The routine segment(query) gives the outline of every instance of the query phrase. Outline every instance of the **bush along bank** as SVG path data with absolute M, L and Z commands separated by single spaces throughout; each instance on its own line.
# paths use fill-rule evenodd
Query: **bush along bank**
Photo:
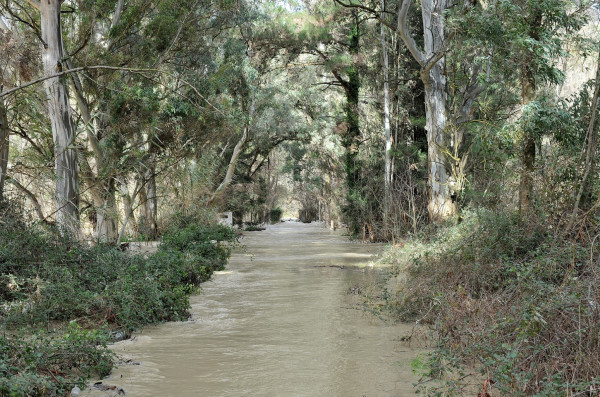
M 549 396 L 600 395 L 600 272 L 597 249 L 593 250 L 593 237 L 557 238 L 553 228 L 541 218 L 525 221 L 514 214 L 481 211 L 465 214 L 462 224 L 439 229 L 434 239 L 415 239 L 402 248 L 390 250 L 386 260 L 398 263 L 399 279 L 406 278 L 388 301 L 388 307 L 401 319 L 421 322 L 429 326 L 435 336 L 435 348 L 428 358 L 421 385 L 428 395 L 452 395 L 467 391 L 485 396 L 487 392 L 510 396 Z
M 214 271 L 223 269 L 231 251 L 223 242 L 233 242 L 237 239 L 234 231 L 221 225 L 200 224 L 184 217 L 177 218 L 164 235 L 157 252 L 146 257 L 122 252 L 110 246 L 87 247 L 64 238 L 18 216 L 5 205 L 0 210 L 2 225 L 0 229 L 0 286 L 2 333 L 0 337 L 0 395 L 13 396 L 64 395 L 76 385 L 83 386 L 91 376 L 104 376 L 110 372 L 114 359 L 107 346 L 111 336 L 118 332 L 128 335 L 135 329 L 146 324 L 175 320 L 183 320 L 188 317 L 189 297 Z

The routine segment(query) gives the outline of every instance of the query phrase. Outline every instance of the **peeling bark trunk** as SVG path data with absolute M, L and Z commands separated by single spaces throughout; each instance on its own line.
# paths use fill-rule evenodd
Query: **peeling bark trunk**
M 97 217 L 94 226 L 94 237 L 98 243 L 115 243 L 118 237 L 118 211 L 115 197 L 116 191 L 115 182 L 113 178 L 100 181 L 94 176 L 90 167 L 89 172 L 84 173 L 84 181 L 86 179 L 94 201 L 94 208 Z M 102 149 L 93 129 L 93 125 L 88 103 L 83 94 L 83 89 L 81 83 L 77 74 L 71 74 L 75 96 L 82 118 L 86 125 L 87 134 L 89 147 L 94 155 L 96 174 L 100 174 L 100 170 L 104 167 L 105 161 Z M 73 68 L 70 62 L 66 61 L 69 68 Z
M 89 172 L 85 179 L 94 199 L 94 208 L 97 214 L 97 221 L 94 225 L 94 236 L 97 242 L 114 243 L 118 240 L 118 211 L 116 199 L 116 181 L 111 176 L 104 180 L 99 176 L 103 174 L 108 175 L 114 174 L 104 167 L 112 167 L 108 153 L 102 149 L 99 138 L 101 132 L 107 131 L 107 124 L 103 117 L 93 121 L 91 116 L 90 105 L 85 97 L 80 79 L 77 73 L 70 74 L 72 82 L 76 101 L 82 118 L 86 125 L 88 144 L 94 157 L 95 165 L 95 172 Z M 119 24 L 123 9 L 124 1 L 118 0 L 111 24 L 111 29 Z M 75 69 L 71 62 L 68 58 L 65 62 L 69 69 Z M 108 39 L 108 47 L 112 46 L 114 40 Z
M 443 15 L 447 5 L 446 0 L 421 0 L 424 41 L 424 51 L 419 49 L 408 27 L 407 16 L 410 5 L 410 0 L 402 0 L 400 9 L 398 13 L 398 32 L 409 50 L 415 59 L 421 66 L 421 78 L 425 87 L 426 126 L 428 147 L 428 160 L 429 198 L 428 209 L 430 220 L 437 222 L 456 214 L 456 206 L 451 197 L 448 181 L 448 175 L 444 151 L 447 150 L 445 136 L 447 124 L 446 95 L 446 79 L 444 73 L 444 24 Z
M 5 107 L 3 99 L 0 99 L 0 202 L 3 198 L 3 190 L 6 179 L 8 163 L 9 147 L 9 131 L 6 107 Z
M 444 56 L 433 65 L 429 71 L 425 70 L 422 77 L 425 84 L 426 126 L 428 146 L 428 160 L 430 195 L 428 207 L 429 216 L 432 221 L 441 221 L 455 214 L 456 207 L 450 196 L 444 151 L 446 148 L 445 135 L 447 123 L 446 102 L 447 97 L 446 90 L 446 78 L 444 74 Z M 424 51 L 425 59 L 430 59 L 443 51 L 444 37 L 444 27 L 443 14 L 447 4 L 444 0 L 423 0 L 421 4 L 424 32 Z
M 95 230 L 95 236 L 97 241 L 101 243 L 116 243 L 118 236 L 118 216 L 115 193 L 116 194 L 115 180 L 111 178 L 111 179 L 102 183 L 103 188 L 101 194 L 101 199 L 96 202 L 96 208 L 97 220 Z
M 125 178 L 118 178 L 118 181 L 120 194 L 123 200 L 124 206 L 124 211 L 125 211 L 124 215 L 127 216 L 128 212 L 128 209 L 133 207 L 132 199 L 130 195 L 127 182 Z M 132 225 L 129 231 L 134 234 L 138 234 L 137 226 L 137 222 L 133 211 L 130 216 L 132 219 Z
M 47 79 L 44 84 L 47 96 L 49 115 L 52 127 L 54 146 L 56 179 L 55 188 L 56 222 L 61 233 L 77 236 L 79 232 L 78 179 L 77 164 L 77 152 L 75 148 L 75 137 L 67 88 L 63 77 Z M 40 3 L 42 37 L 44 44 L 42 55 L 44 74 L 49 75 L 62 70 L 63 55 L 63 47 L 60 14 L 61 0 L 45 0 Z

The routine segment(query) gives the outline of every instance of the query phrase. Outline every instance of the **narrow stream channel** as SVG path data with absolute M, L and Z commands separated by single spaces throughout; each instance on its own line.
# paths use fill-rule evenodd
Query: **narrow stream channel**
M 235 251 L 226 271 L 215 274 L 213 280 L 202 285 L 202 293 L 192 298 L 191 320 L 145 328 L 131 340 L 115 344 L 112 349 L 130 362 L 115 369 L 112 375 L 102 382 L 123 388 L 128 396 L 368 396 L 409 396 L 415 393 L 412 383 L 417 380 L 411 369 L 411 361 L 419 352 L 409 347 L 399 339 L 410 332 L 410 326 L 388 324 L 367 311 L 361 310 L 358 304 L 362 298 L 354 294 L 378 280 L 382 271 L 364 266 L 382 247 L 352 243 L 339 234 L 315 224 L 281 223 L 261 232 L 246 233 L 242 241 L 246 248 Z M 89 390 L 84 395 L 108 395 Z

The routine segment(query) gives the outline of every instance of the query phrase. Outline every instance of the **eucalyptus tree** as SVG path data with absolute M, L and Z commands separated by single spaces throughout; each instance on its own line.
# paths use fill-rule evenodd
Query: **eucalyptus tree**
M 419 76 L 424 86 L 425 98 L 425 128 L 427 132 L 429 202 L 427 206 L 430 219 L 434 221 L 441 221 L 455 214 L 457 208 L 453 198 L 453 182 L 448 169 L 446 154 L 451 141 L 447 136 L 449 118 L 447 104 L 447 78 L 445 74 L 445 58 L 451 46 L 455 33 L 448 34 L 445 19 L 451 5 L 448 1 L 425 0 L 420 1 L 421 17 L 420 26 L 415 35 L 415 28 L 409 24 L 409 14 L 412 2 L 408 0 L 399 1 L 396 10 L 397 21 L 395 25 L 386 20 L 385 15 L 388 11 L 385 2 L 379 2 L 380 11 L 375 10 L 377 6 L 358 1 L 345 2 L 336 0 L 336 2 L 350 8 L 361 9 L 378 18 L 381 23 L 396 32 L 419 67 Z
M 46 78 L 44 82 L 48 112 L 53 138 L 55 170 L 55 181 L 54 194 L 56 223 L 62 234 L 79 235 L 79 182 L 75 128 L 73 124 L 72 115 L 69 99 L 68 87 L 64 79 L 55 75 L 63 71 L 65 55 L 61 17 L 61 0 L 51 0 L 39 2 L 35 0 L 27 0 L 28 6 L 23 2 L 15 2 L 11 5 L 5 4 L 3 9 L 19 21 L 27 24 L 33 28 L 41 44 L 42 51 L 41 55 L 44 74 Z M 34 25 L 36 21 L 26 7 L 33 8 L 39 15 L 39 26 Z M 28 16 L 30 23 L 16 15 L 20 12 Z M 12 6 L 20 10 L 13 12 Z
M 7 110 L 4 98 L 0 98 L 0 203 L 3 199 L 4 185 L 6 180 L 8 165 L 9 144 L 10 132 L 8 121 Z M 3 53 L 7 53 L 10 41 L 8 27 L 2 18 L 0 13 L 0 42 L 2 43 L 0 49 Z M 0 92 L 3 91 L 5 76 L 8 72 L 8 57 L 5 58 L 0 65 Z
M 3 194 L 4 186 L 7 174 L 8 161 L 9 147 L 9 137 L 10 129 L 9 131 L 7 112 L 6 107 L 4 103 L 4 99 L 0 98 L 0 202 L 3 198 Z

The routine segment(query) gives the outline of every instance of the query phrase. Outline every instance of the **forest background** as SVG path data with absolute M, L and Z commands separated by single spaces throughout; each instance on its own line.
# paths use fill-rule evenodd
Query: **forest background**
M 92 373 L 109 371 L 111 359 L 93 346 L 107 342 L 110 331 L 97 331 L 102 324 L 127 333 L 145 323 L 185 317 L 188 295 L 227 260 L 228 247 L 214 241 L 234 240 L 232 231 L 213 225 L 217 211 L 232 211 L 236 223 L 254 226 L 290 215 L 345 226 L 352 237 L 393 243 L 387 257 L 408 280 L 386 294 L 380 306 L 401 319 L 428 324 L 436 349 L 423 367 L 423 387 L 429 394 L 458 392 L 475 377 L 462 376 L 472 367 L 505 395 L 598 395 L 600 367 L 599 259 L 597 254 L 600 188 L 597 168 L 600 77 L 600 13 L 597 1 L 536 0 L 394 1 L 345 0 L 317 1 L 183 0 L 2 1 L 0 7 L 0 261 L 3 330 L 0 391 L 33 395 L 47 389 L 59 394 Z M 162 237 L 161 251 L 150 258 L 129 257 L 113 249 L 125 240 L 154 240 Z M 143 293 L 139 273 L 155 281 Z M 429 378 L 446 379 L 442 386 L 426 386 Z M 28 338 L 18 338 L 25 324 Z

